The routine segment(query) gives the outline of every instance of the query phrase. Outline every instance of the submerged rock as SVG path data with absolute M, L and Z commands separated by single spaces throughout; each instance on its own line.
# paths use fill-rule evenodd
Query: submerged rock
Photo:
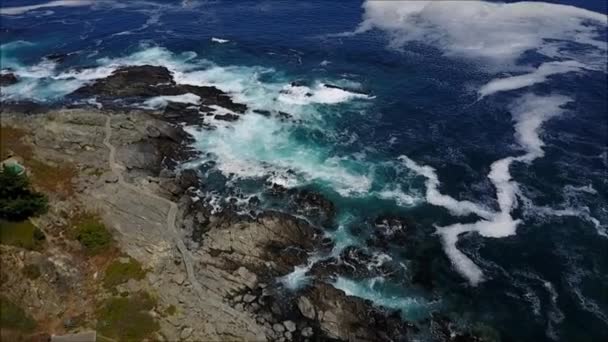
M 215 119 L 224 121 L 233 122 L 238 120 L 240 116 L 228 113 L 226 114 L 221 115 L 219 114 L 214 116 Z
M 301 213 L 318 221 L 323 225 L 331 225 L 332 222 L 335 216 L 336 210 L 334 204 L 320 193 L 314 191 L 303 189 L 304 190 L 292 189 L 287 192 L 292 195 L 295 211 Z
M 0 86 L 8 86 L 19 82 L 18 78 L 12 73 L 0 73 Z

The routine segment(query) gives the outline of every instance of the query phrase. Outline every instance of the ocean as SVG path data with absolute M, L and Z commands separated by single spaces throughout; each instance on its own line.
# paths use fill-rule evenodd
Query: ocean
M 271 209 L 301 214 L 268 195 L 268 187 L 278 186 L 316 191 L 334 203 L 337 216 L 330 222 L 310 220 L 321 227 L 334 243 L 333 251 L 311 254 L 308 262 L 279 280 L 291 292 L 306 287 L 314 263 L 337 256 L 346 248 L 353 245 L 372 254 L 369 269 L 388 263 L 397 272 L 365 279 L 351 279 L 336 273 L 332 284 L 348 294 L 371 300 L 376 305 L 400 310 L 404 320 L 426 320 L 436 311 L 463 325 L 477 324 L 498 331 L 504 341 L 604 341 L 608 339 L 608 170 L 607 11 L 603 1 L 506 2 L 436 1 L 138 1 L 43 1 L 3 0 L 0 11 L 1 69 L 15 74 L 21 82 L 2 88 L 2 102 L 32 101 L 51 106 L 80 104 L 101 107 L 95 98 L 73 100 L 69 93 L 126 65 L 157 65 L 169 68 L 178 83 L 216 86 L 253 110 L 286 113 L 284 117 L 248 113 L 236 122 L 212 122 L 213 130 L 197 125 L 186 127 L 200 156 L 179 167 L 199 169 L 204 185 L 199 195 L 220 211 L 231 202 L 247 216 L 251 197 L 261 200 L 258 210 Z M 196 96 L 144 98 L 133 107 L 160 110 L 170 101 L 197 104 Z M 378 230 L 398 229 L 405 237 L 377 243 Z

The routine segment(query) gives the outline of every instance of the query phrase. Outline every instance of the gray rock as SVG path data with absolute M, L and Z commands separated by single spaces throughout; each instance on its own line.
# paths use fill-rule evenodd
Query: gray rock
M 309 319 L 315 319 L 316 315 L 316 312 L 314 307 L 310 300 L 306 297 L 305 296 L 301 296 L 298 300 L 297 306 L 303 316 Z
M 288 331 L 284 333 L 284 335 L 287 340 L 291 340 L 292 338 L 292 333 Z
M 289 321 L 284 321 L 283 324 L 288 331 L 291 332 L 295 332 L 296 330 L 296 325 L 293 321 L 287 320 Z
M 273 330 L 277 332 L 281 333 L 285 331 L 285 327 L 281 324 L 277 323 L 273 325 Z
M 256 297 L 256 296 L 249 294 L 247 294 L 243 296 L 243 301 L 247 303 L 251 303 L 251 302 L 255 301 Z
M 193 329 L 189 327 L 184 327 L 186 328 L 183 328 L 180 334 L 180 338 L 182 339 L 186 339 L 192 335 Z
M 301 334 L 304 337 L 311 337 L 314 333 L 313 329 L 310 327 L 306 327 L 302 329 Z
M 185 280 L 185 276 L 181 273 L 177 273 L 179 274 L 174 275 L 173 280 L 176 284 L 181 285 L 183 284 Z

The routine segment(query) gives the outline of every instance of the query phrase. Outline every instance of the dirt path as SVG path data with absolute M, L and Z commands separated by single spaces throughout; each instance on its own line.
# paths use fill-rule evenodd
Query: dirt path
M 150 197 L 162 202 L 166 203 L 169 207 L 166 223 L 168 233 L 174 241 L 180 253 L 185 266 L 189 282 L 192 286 L 201 300 L 206 298 L 204 291 L 201 285 L 195 277 L 194 270 L 190 253 L 187 249 L 183 241 L 177 232 L 175 224 L 178 208 L 176 203 L 165 198 L 161 197 L 142 188 L 136 186 L 125 181 L 122 172 L 125 168 L 121 164 L 117 163 L 115 157 L 116 153 L 116 149 L 111 143 L 112 128 L 111 127 L 111 116 L 108 116 L 105 126 L 105 137 L 103 143 L 109 150 L 109 166 L 112 172 L 117 176 L 119 184 L 125 188 L 145 196 Z

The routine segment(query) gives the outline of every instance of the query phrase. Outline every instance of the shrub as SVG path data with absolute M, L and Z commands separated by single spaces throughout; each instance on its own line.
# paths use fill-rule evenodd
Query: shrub
M 34 330 L 36 326 L 36 322 L 28 315 L 27 315 L 23 309 L 3 296 L 0 296 L 0 326 L 4 328 L 8 328 L 26 332 L 29 332 Z
M 0 243 L 15 246 L 32 250 L 40 249 L 45 238 L 43 232 L 35 226 L 28 220 L 20 222 L 12 222 L 0 220 Z
M 104 224 L 97 217 L 89 215 L 83 218 L 78 222 L 76 230 L 76 238 L 85 248 L 89 254 L 97 254 L 108 248 L 112 242 L 112 236 L 107 230 Z
M 130 258 L 128 262 L 122 262 L 119 260 L 114 261 L 107 267 L 103 281 L 105 287 L 109 289 L 113 288 L 117 285 L 122 284 L 126 282 L 130 279 L 140 280 L 144 278 L 146 272 L 142 269 L 141 264 L 137 261 Z
M 128 297 L 112 297 L 103 302 L 97 311 L 97 329 L 103 336 L 122 341 L 139 341 L 143 340 L 159 329 L 159 325 L 149 313 L 157 304 L 155 299 L 146 292 L 142 292 Z
M 22 221 L 32 216 L 36 216 L 45 213 L 48 207 L 48 202 L 46 196 L 40 193 L 33 191 L 30 186 L 29 180 L 24 173 L 20 173 L 15 168 L 4 166 L 0 171 L 0 219 L 15 221 Z

